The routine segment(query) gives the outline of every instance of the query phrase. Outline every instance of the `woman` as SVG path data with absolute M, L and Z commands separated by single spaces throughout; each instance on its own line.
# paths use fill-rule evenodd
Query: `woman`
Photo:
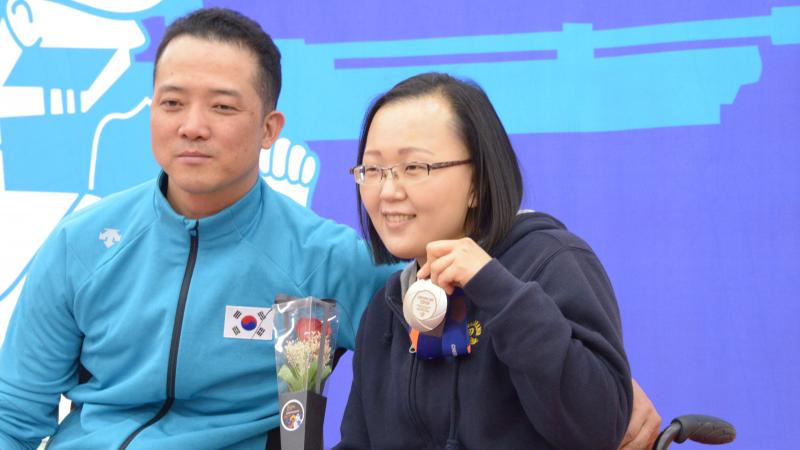
M 589 246 L 550 215 L 528 212 L 518 214 L 522 195 L 522 179 L 514 151 L 491 103 L 479 87 L 442 74 L 423 74 L 403 81 L 375 101 L 367 113 L 359 145 L 358 164 L 352 171 L 356 179 L 362 224 L 378 263 L 414 260 L 404 271 L 394 274 L 369 305 L 359 328 L 354 359 L 353 384 L 341 428 L 343 448 L 454 448 L 617 449 L 628 422 L 632 396 L 629 367 L 624 352 L 617 304 L 605 271 Z M 430 314 L 409 314 L 409 292 L 416 294 L 415 281 L 428 278 L 450 295 L 444 325 L 425 322 Z

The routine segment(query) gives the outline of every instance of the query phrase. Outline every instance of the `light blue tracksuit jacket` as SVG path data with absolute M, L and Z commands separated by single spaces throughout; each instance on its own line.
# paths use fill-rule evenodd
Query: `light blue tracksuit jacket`
M 159 186 L 166 182 L 164 175 L 159 179 L 109 197 L 64 219 L 35 257 L 0 351 L 0 450 L 35 449 L 44 435 L 53 435 L 49 449 L 170 449 L 265 448 L 267 430 L 278 427 L 278 405 L 273 341 L 224 338 L 226 306 L 270 308 L 277 294 L 337 298 L 340 308 L 338 345 L 352 349 L 358 322 L 368 302 L 395 267 L 374 267 L 366 245 L 352 229 L 322 218 L 272 190 L 260 179 L 249 193 L 233 205 L 211 217 L 193 221 L 179 215 L 169 205 Z M 57 426 L 56 409 L 61 392 L 79 407 Z M 87 383 L 78 384 L 78 362 L 92 374 Z

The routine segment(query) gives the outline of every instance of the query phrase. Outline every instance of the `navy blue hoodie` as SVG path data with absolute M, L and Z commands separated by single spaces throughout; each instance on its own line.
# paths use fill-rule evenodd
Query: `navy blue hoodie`
M 338 448 L 405 449 L 429 448 L 512 449 L 616 449 L 628 424 L 632 398 L 629 368 L 623 346 L 619 311 L 610 282 L 598 258 L 584 241 L 566 230 L 559 221 L 543 213 L 520 214 L 507 238 L 492 254 L 494 259 L 477 273 L 463 289 L 467 298 L 472 351 L 468 356 L 421 360 L 409 352 L 410 342 L 403 317 L 400 275 L 395 272 L 372 300 L 362 318 L 358 332 L 353 367 L 353 384 L 341 427 L 342 441 Z

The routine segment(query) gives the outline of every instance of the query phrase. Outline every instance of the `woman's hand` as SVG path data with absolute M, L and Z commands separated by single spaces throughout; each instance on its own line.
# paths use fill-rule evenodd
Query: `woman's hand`
M 462 287 L 468 283 L 480 269 L 493 259 L 475 242 L 470 237 L 456 240 L 443 240 L 431 242 L 426 246 L 426 261 L 417 274 L 418 279 L 424 279 L 430 277 L 431 281 L 445 290 L 448 295 L 452 293 L 455 288 Z

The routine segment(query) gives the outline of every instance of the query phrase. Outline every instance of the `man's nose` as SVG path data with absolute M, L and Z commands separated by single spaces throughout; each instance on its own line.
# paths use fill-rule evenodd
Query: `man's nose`
M 201 107 L 195 106 L 187 109 L 184 116 L 179 129 L 180 136 L 190 140 L 207 139 L 210 135 L 210 131 L 207 114 Z

